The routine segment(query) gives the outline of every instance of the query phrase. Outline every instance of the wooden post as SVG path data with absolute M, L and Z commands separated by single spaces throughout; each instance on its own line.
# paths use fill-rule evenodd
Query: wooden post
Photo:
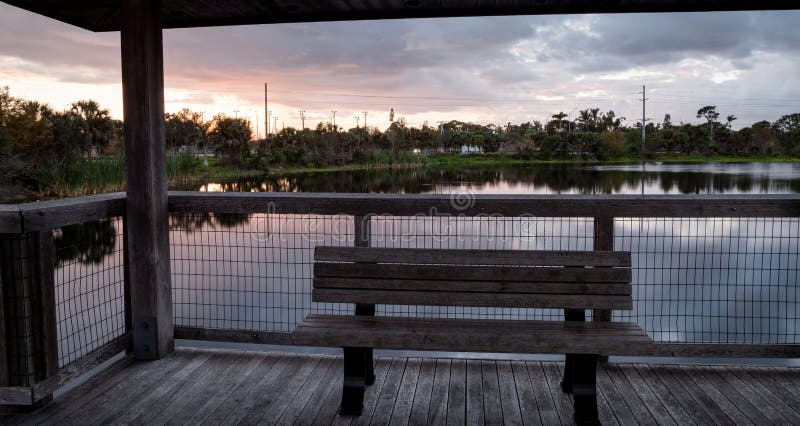
M 25 388 L 32 388 L 36 383 L 56 375 L 58 368 L 58 352 L 54 276 L 55 253 L 51 231 L 47 230 L 33 233 L 0 235 L 0 283 L 2 287 L 0 291 L 0 344 L 0 400 L 8 405 L 33 407 L 36 403 L 49 401 L 52 397 L 51 393 L 34 399 L 33 391 L 21 392 Z M 11 392 L 6 395 L 2 390 L 2 386 Z
M 157 0 L 122 0 L 121 43 L 127 198 L 127 225 L 126 244 L 131 293 L 131 309 L 134 353 L 137 359 L 157 359 L 174 350 L 174 336 L 171 295 L 167 197 L 166 156 L 164 122 L 163 56 L 161 18 L 161 2 Z
M 599 216 L 594 218 L 594 244 L 593 249 L 597 251 L 613 251 L 614 239 L 614 218 L 609 216 Z M 612 321 L 612 310 L 593 310 L 592 317 L 592 322 L 608 322 Z M 597 361 L 604 362 L 608 362 L 608 356 L 599 356 Z

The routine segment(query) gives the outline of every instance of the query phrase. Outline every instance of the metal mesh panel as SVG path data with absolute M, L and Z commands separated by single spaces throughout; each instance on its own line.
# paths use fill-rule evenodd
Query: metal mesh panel
M 55 289 L 58 344 L 59 350 L 58 359 L 60 367 L 67 365 L 120 336 L 125 333 L 125 301 L 123 247 L 123 223 L 121 217 L 69 226 L 54 230 L 57 262 L 55 273 Z
M 312 303 L 313 248 L 318 245 L 352 246 L 354 242 L 353 216 L 279 215 L 275 214 L 229 215 L 173 215 L 171 222 L 171 246 L 175 325 L 208 328 L 239 329 L 275 332 L 290 332 L 310 313 L 353 313 L 353 306 L 349 304 Z M 588 250 L 592 247 L 592 219 L 469 217 L 379 217 L 371 218 L 371 247 L 403 247 Z M 532 318 L 562 318 L 560 310 L 394 306 L 379 306 L 378 315 L 416 315 L 485 318 L 527 319 Z
M 312 308 L 311 291 L 313 248 L 317 245 L 353 245 L 353 217 L 344 216 L 286 215 L 264 214 L 242 215 L 201 215 L 172 215 L 170 236 L 172 261 L 174 314 L 176 326 L 239 329 L 290 333 Z M 326 312 L 344 312 L 345 306 L 330 305 L 320 309 Z
M 614 320 L 639 322 L 656 341 L 738 343 L 798 343 L 798 263 L 800 239 L 800 219 L 627 218 L 615 220 L 615 250 L 632 251 L 634 311 L 615 311 Z M 173 283 L 176 325 L 197 327 L 289 332 L 309 313 L 352 313 L 352 305 L 311 303 L 313 248 L 317 245 L 353 246 L 354 236 L 353 217 L 342 216 L 254 214 L 248 216 L 174 215 L 172 221 Z M 374 247 L 405 247 L 463 249 L 560 250 L 589 250 L 593 249 L 593 218 L 376 216 L 371 219 L 370 245 Z M 399 315 L 518 319 L 561 319 L 561 310 L 378 305 L 378 315 Z
M 627 218 L 615 220 L 615 250 L 632 251 L 634 311 L 615 311 L 615 320 L 637 321 L 655 341 L 719 343 L 800 344 L 800 311 L 798 305 L 800 290 L 798 267 L 800 256 L 800 218 L 658 218 L 650 219 Z
M 371 247 L 504 250 L 591 250 L 593 245 L 593 218 L 583 218 L 499 217 L 493 216 L 463 217 L 427 217 L 423 216 L 403 217 L 378 216 L 372 220 Z M 387 305 L 377 305 L 377 315 L 502 319 L 563 319 L 563 310 L 483 307 L 458 307 Z

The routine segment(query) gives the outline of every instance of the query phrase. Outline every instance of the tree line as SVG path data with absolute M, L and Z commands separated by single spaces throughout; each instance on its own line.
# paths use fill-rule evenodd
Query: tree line
M 659 123 L 647 122 L 645 130 L 647 135 L 644 148 L 641 139 L 641 123 L 629 124 L 614 112 L 591 108 L 580 111 L 572 121 L 564 111 L 554 114 L 545 121 L 483 125 L 454 120 L 435 126 L 425 123 L 418 127 L 409 126 L 404 118 L 397 118 L 390 112 L 390 126 L 383 131 L 375 127 L 358 127 L 347 129 L 328 123 L 320 123 L 314 128 L 298 129 L 289 127 L 255 141 L 250 120 L 218 114 L 209 120 L 204 119 L 203 114 L 186 109 L 165 115 L 165 135 L 167 148 L 174 151 L 204 152 L 218 155 L 231 164 L 253 168 L 284 166 L 317 167 L 358 163 L 380 164 L 414 162 L 417 153 L 432 154 L 458 152 L 466 145 L 486 153 L 498 153 L 523 159 L 600 161 L 616 159 L 649 157 L 664 153 L 741 156 L 800 156 L 800 113 L 784 115 L 773 122 L 762 121 L 737 130 L 731 126 L 737 117 L 729 113 L 723 120 L 716 106 L 710 105 L 697 109 L 698 123 L 673 123 L 669 113 Z M 111 118 L 109 111 L 92 100 L 77 101 L 61 112 L 43 103 L 12 96 L 6 86 L 0 90 L 0 183 L 17 182 L 29 187 L 40 187 L 68 168 L 98 156 L 123 156 L 122 122 Z

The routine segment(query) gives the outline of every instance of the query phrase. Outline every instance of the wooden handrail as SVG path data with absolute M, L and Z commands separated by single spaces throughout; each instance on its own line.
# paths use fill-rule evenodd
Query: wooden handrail
M 417 216 L 482 216 L 598 217 L 800 217 L 800 194 L 698 195 L 505 195 L 469 194 L 458 200 L 448 194 L 371 194 L 349 193 L 219 193 L 172 191 L 169 195 L 169 211 L 175 213 L 257 213 L 347 215 L 361 216 L 376 215 Z M 126 206 L 126 193 L 119 192 L 106 194 L 13 205 L 0 205 L 0 233 L 22 233 L 54 228 L 124 215 Z

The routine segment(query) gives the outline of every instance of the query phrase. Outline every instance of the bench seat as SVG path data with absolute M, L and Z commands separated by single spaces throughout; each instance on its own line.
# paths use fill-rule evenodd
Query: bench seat
M 588 353 L 603 355 L 624 355 L 629 352 L 641 354 L 643 346 L 653 345 L 652 341 L 638 324 L 630 323 L 561 321 L 539 321 L 468 319 L 335 315 L 310 315 L 293 331 L 292 340 L 294 345 L 331 347 L 355 347 L 393 349 L 409 349 L 441 351 L 543 354 Z

